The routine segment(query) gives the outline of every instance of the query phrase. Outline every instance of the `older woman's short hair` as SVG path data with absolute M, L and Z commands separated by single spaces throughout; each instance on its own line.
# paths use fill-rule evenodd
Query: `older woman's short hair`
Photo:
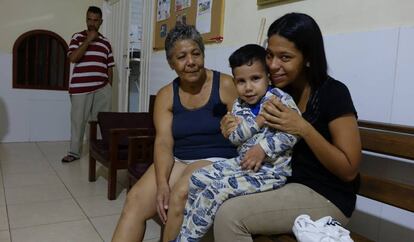
M 183 40 L 191 40 L 195 42 L 197 44 L 201 51 L 204 57 L 204 45 L 203 40 L 201 35 L 194 26 L 190 25 L 177 24 L 170 32 L 169 32 L 165 40 L 165 46 L 166 56 L 168 60 L 170 60 L 172 53 L 172 49 L 176 41 Z

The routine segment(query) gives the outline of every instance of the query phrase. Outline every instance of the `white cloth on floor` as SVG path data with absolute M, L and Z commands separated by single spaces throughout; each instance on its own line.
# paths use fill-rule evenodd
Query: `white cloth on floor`
M 296 238 L 299 242 L 353 242 L 350 236 L 350 232 L 341 226 L 339 222 L 329 216 L 327 216 L 315 221 L 311 220 L 310 215 L 303 214 L 296 218 L 292 229 L 294 234 Z

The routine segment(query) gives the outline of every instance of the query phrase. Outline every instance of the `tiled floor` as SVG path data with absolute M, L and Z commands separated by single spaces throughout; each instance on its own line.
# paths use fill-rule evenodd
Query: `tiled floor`
M 98 166 L 97 171 L 97 182 L 88 183 L 88 155 L 83 153 L 82 160 L 67 164 L 62 164 L 60 160 L 66 152 L 68 146 L 68 142 L 33 142 L 31 143 L 0 143 L 0 242 L 81 242 L 110 241 L 125 199 L 127 178 L 126 172 L 118 172 L 118 195 L 116 200 L 108 201 L 106 195 L 107 187 L 106 172 L 105 168 Z M 149 220 L 144 241 L 149 242 L 155 242 L 159 240 L 160 228 L 155 222 Z

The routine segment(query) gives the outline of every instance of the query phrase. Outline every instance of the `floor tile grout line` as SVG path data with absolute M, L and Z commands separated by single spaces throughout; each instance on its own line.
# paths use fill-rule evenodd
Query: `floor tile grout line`
M 3 170 L 1 162 L 0 163 L 0 170 L 2 182 L 2 187 L 4 195 L 4 202 L 6 210 L 7 224 L 9 234 L 10 242 L 12 242 L 12 238 L 10 225 L 10 221 L 8 207 L 6 196 L 7 196 L 5 190 L 6 190 L 5 187 L 4 177 Z
M 61 224 L 71 222 L 82 221 L 86 221 L 86 216 L 85 218 L 79 219 L 71 219 L 65 220 L 54 222 L 47 223 L 43 223 L 32 225 L 24 226 L 13 228 L 11 229 L 16 230 L 20 230 L 24 229 L 33 228 L 44 226 L 57 224 Z
M 51 162 L 48 158 L 44 152 L 40 147 L 38 143 L 40 142 L 36 142 L 35 141 L 36 145 L 44 157 L 45 157 L 49 164 L 55 172 L 58 178 L 63 184 L 73 199 L 80 209 L 87 219 L 88 221 L 91 225 L 102 241 L 106 241 L 104 239 L 95 226 L 86 212 L 80 204 L 76 198 L 72 193 L 58 173 L 55 168 L 51 163 Z
M 44 201 L 35 201 L 29 202 L 15 203 L 9 204 L 7 205 L 13 206 L 17 206 L 26 205 L 30 203 L 31 204 L 39 204 L 43 203 L 54 202 L 66 200 L 75 200 L 71 197 L 67 197 L 69 198 L 64 198 L 52 199 Z

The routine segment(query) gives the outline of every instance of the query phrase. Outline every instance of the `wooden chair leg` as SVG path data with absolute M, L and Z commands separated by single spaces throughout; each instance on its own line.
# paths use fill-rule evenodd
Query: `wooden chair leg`
M 116 192 L 117 174 L 117 169 L 113 168 L 114 167 L 109 167 L 108 170 L 108 199 L 110 200 L 114 200 L 116 197 Z
M 92 182 L 96 181 L 96 159 L 95 159 L 91 156 L 89 156 L 89 181 Z

